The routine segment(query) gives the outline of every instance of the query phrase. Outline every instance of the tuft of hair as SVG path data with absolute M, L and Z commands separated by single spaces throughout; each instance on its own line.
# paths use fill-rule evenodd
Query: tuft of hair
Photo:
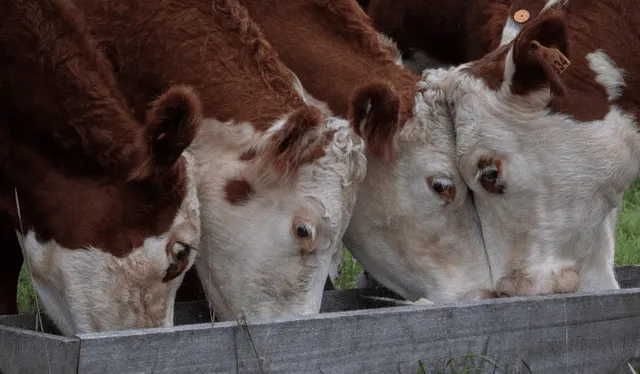
M 560 77 L 561 70 L 557 70 L 555 64 L 558 64 L 558 50 L 564 58 L 568 57 L 568 36 L 565 12 L 560 10 L 549 10 L 525 27 L 515 39 L 513 49 L 513 60 L 515 67 L 512 83 L 512 93 L 521 95 L 548 86 L 556 96 L 565 96 L 566 89 Z M 557 57 L 553 59 L 554 53 Z
M 333 21 L 335 26 L 340 28 L 339 33 L 357 40 L 364 53 L 368 54 L 374 58 L 396 64 L 395 56 L 389 54 L 386 48 L 381 45 L 378 33 L 369 17 L 361 6 L 354 6 L 353 0 L 314 0 L 314 5 L 329 12 L 323 19 L 329 22 Z
M 290 183 L 294 180 L 300 167 L 305 164 L 311 163 L 325 155 L 325 147 L 330 139 L 321 133 L 323 118 L 319 109 L 311 106 L 305 106 L 293 112 L 281 129 L 275 131 L 257 157 L 252 174 L 256 176 L 260 185 L 278 185 Z
M 150 144 L 151 153 L 151 161 L 155 167 L 166 168 L 173 166 L 187 147 L 192 143 L 203 119 L 203 108 L 201 100 L 192 87 L 181 85 L 175 85 L 170 88 L 152 103 L 146 117 L 146 130 Z
M 400 106 L 400 100 L 392 84 L 383 82 L 377 82 L 362 87 L 355 92 L 350 102 L 348 118 L 356 133 L 364 139 L 369 153 L 380 160 L 389 162 L 393 161 L 396 135 L 402 127 L 399 116 Z
M 401 67 L 403 63 L 402 54 L 397 46 L 397 44 L 394 39 L 387 35 L 381 32 L 378 32 L 378 35 L 381 46 L 386 50 L 387 50 L 390 55 L 394 56 L 396 60 L 396 64 L 401 65 Z

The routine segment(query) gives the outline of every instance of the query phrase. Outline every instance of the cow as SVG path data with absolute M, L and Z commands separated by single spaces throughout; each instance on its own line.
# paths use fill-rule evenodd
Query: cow
M 1 287 L 9 297 L 4 311 L 15 312 L 15 286 L 23 255 L 44 310 L 64 335 L 119 329 L 172 326 L 175 294 L 186 271 L 193 265 L 200 234 L 199 203 L 195 189 L 196 179 L 194 158 L 186 150 L 194 138 L 202 119 L 202 104 L 193 89 L 184 85 L 172 85 L 151 100 L 143 123 L 135 119 L 114 77 L 111 66 L 89 34 L 87 23 L 78 9 L 69 0 L 14 0 L 0 3 L 0 205 L 3 239 L 9 239 L 11 230 L 18 241 L 9 240 L 0 273 L 12 275 Z
M 354 0 L 239 0 L 259 26 L 282 60 L 299 78 L 306 91 L 335 115 L 348 116 L 357 131 L 362 126 L 371 130 L 362 134 L 367 143 L 367 175 L 360 187 L 352 217 L 343 240 L 358 261 L 378 282 L 412 302 L 424 298 L 436 302 L 493 297 L 490 271 L 477 215 L 466 186 L 456 167 L 455 138 L 444 93 L 424 89 L 420 77 L 398 64 L 397 55 L 372 26 L 368 17 Z M 367 91 L 355 89 L 366 85 L 379 87 L 379 95 L 363 96 Z M 380 116 L 377 108 L 394 108 L 391 116 Z
M 233 1 L 171 0 L 160 2 L 153 0 L 75 0 L 85 13 L 96 36 L 111 56 L 118 80 L 135 108 L 141 108 L 147 100 L 172 82 L 192 85 L 199 92 L 204 104 L 204 122 L 191 148 L 197 161 L 200 178 L 197 188 L 201 206 L 202 234 L 196 267 L 207 297 L 218 320 L 249 319 L 318 313 L 331 259 L 342 249 L 340 240 L 350 219 L 359 183 L 366 173 L 365 144 L 345 119 L 324 116 L 319 108 L 309 104 L 307 94 L 297 78 L 279 59 L 275 51 L 243 9 Z M 380 108 L 376 116 L 388 116 L 389 108 Z M 379 95 L 375 85 L 366 95 Z
M 637 178 L 640 167 L 640 80 L 640 64 L 632 52 L 640 49 L 640 4 L 623 0 L 550 2 L 542 6 L 542 11 L 521 28 L 515 37 L 480 59 L 452 68 L 425 71 L 423 78 L 429 89 L 446 92 L 456 131 L 457 164 L 467 184 L 473 192 L 490 261 L 497 294 L 508 296 L 615 289 L 620 288 L 614 276 L 614 238 L 617 215 L 621 207 L 624 191 Z

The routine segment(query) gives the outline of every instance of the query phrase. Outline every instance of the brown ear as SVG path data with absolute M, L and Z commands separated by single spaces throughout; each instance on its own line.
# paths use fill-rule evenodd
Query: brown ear
M 566 91 L 561 79 L 561 75 L 570 64 L 568 57 L 568 39 L 565 13 L 561 11 L 549 10 L 525 27 L 514 41 L 513 54 L 513 59 L 515 67 L 511 91 L 515 94 L 522 95 L 546 86 L 550 87 L 552 93 L 558 96 L 564 96 Z
M 322 118 L 321 111 L 317 107 L 306 106 L 294 112 L 280 130 L 279 130 L 268 140 L 268 144 L 260 156 L 256 165 L 262 183 L 273 181 L 281 183 L 291 179 L 296 173 L 301 165 L 314 161 L 324 155 L 324 147 L 327 143 L 328 139 L 320 133 Z
M 198 130 L 203 117 L 202 112 L 202 104 L 199 97 L 191 87 L 178 85 L 172 87 L 152 103 L 151 108 L 147 114 L 146 126 L 147 132 L 150 137 L 153 159 L 158 166 L 172 166 L 178 159 L 182 153 L 192 142 Z
M 381 82 L 368 85 L 357 90 L 353 96 L 350 104 L 348 117 L 355 132 L 364 139 L 369 152 L 378 159 L 390 161 L 394 159 L 394 148 L 395 136 L 401 127 L 399 120 L 400 101 L 394 88 L 390 83 Z

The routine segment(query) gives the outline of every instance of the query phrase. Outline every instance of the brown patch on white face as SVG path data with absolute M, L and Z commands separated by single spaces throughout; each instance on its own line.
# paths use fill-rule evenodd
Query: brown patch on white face
M 224 188 L 225 192 L 225 198 L 230 204 L 235 205 L 240 205 L 245 203 L 249 200 L 250 196 L 253 192 L 253 189 L 248 181 L 244 179 L 234 179 L 227 182 Z

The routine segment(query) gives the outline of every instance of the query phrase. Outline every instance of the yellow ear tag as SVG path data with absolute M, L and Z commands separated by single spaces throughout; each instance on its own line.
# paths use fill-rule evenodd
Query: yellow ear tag
M 525 9 L 521 9 L 521 10 L 516 11 L 513 16 L 513 18 L 517 23 L 522 24 L 528 21 L 530 17 L 530 13 L 526 10 Z

